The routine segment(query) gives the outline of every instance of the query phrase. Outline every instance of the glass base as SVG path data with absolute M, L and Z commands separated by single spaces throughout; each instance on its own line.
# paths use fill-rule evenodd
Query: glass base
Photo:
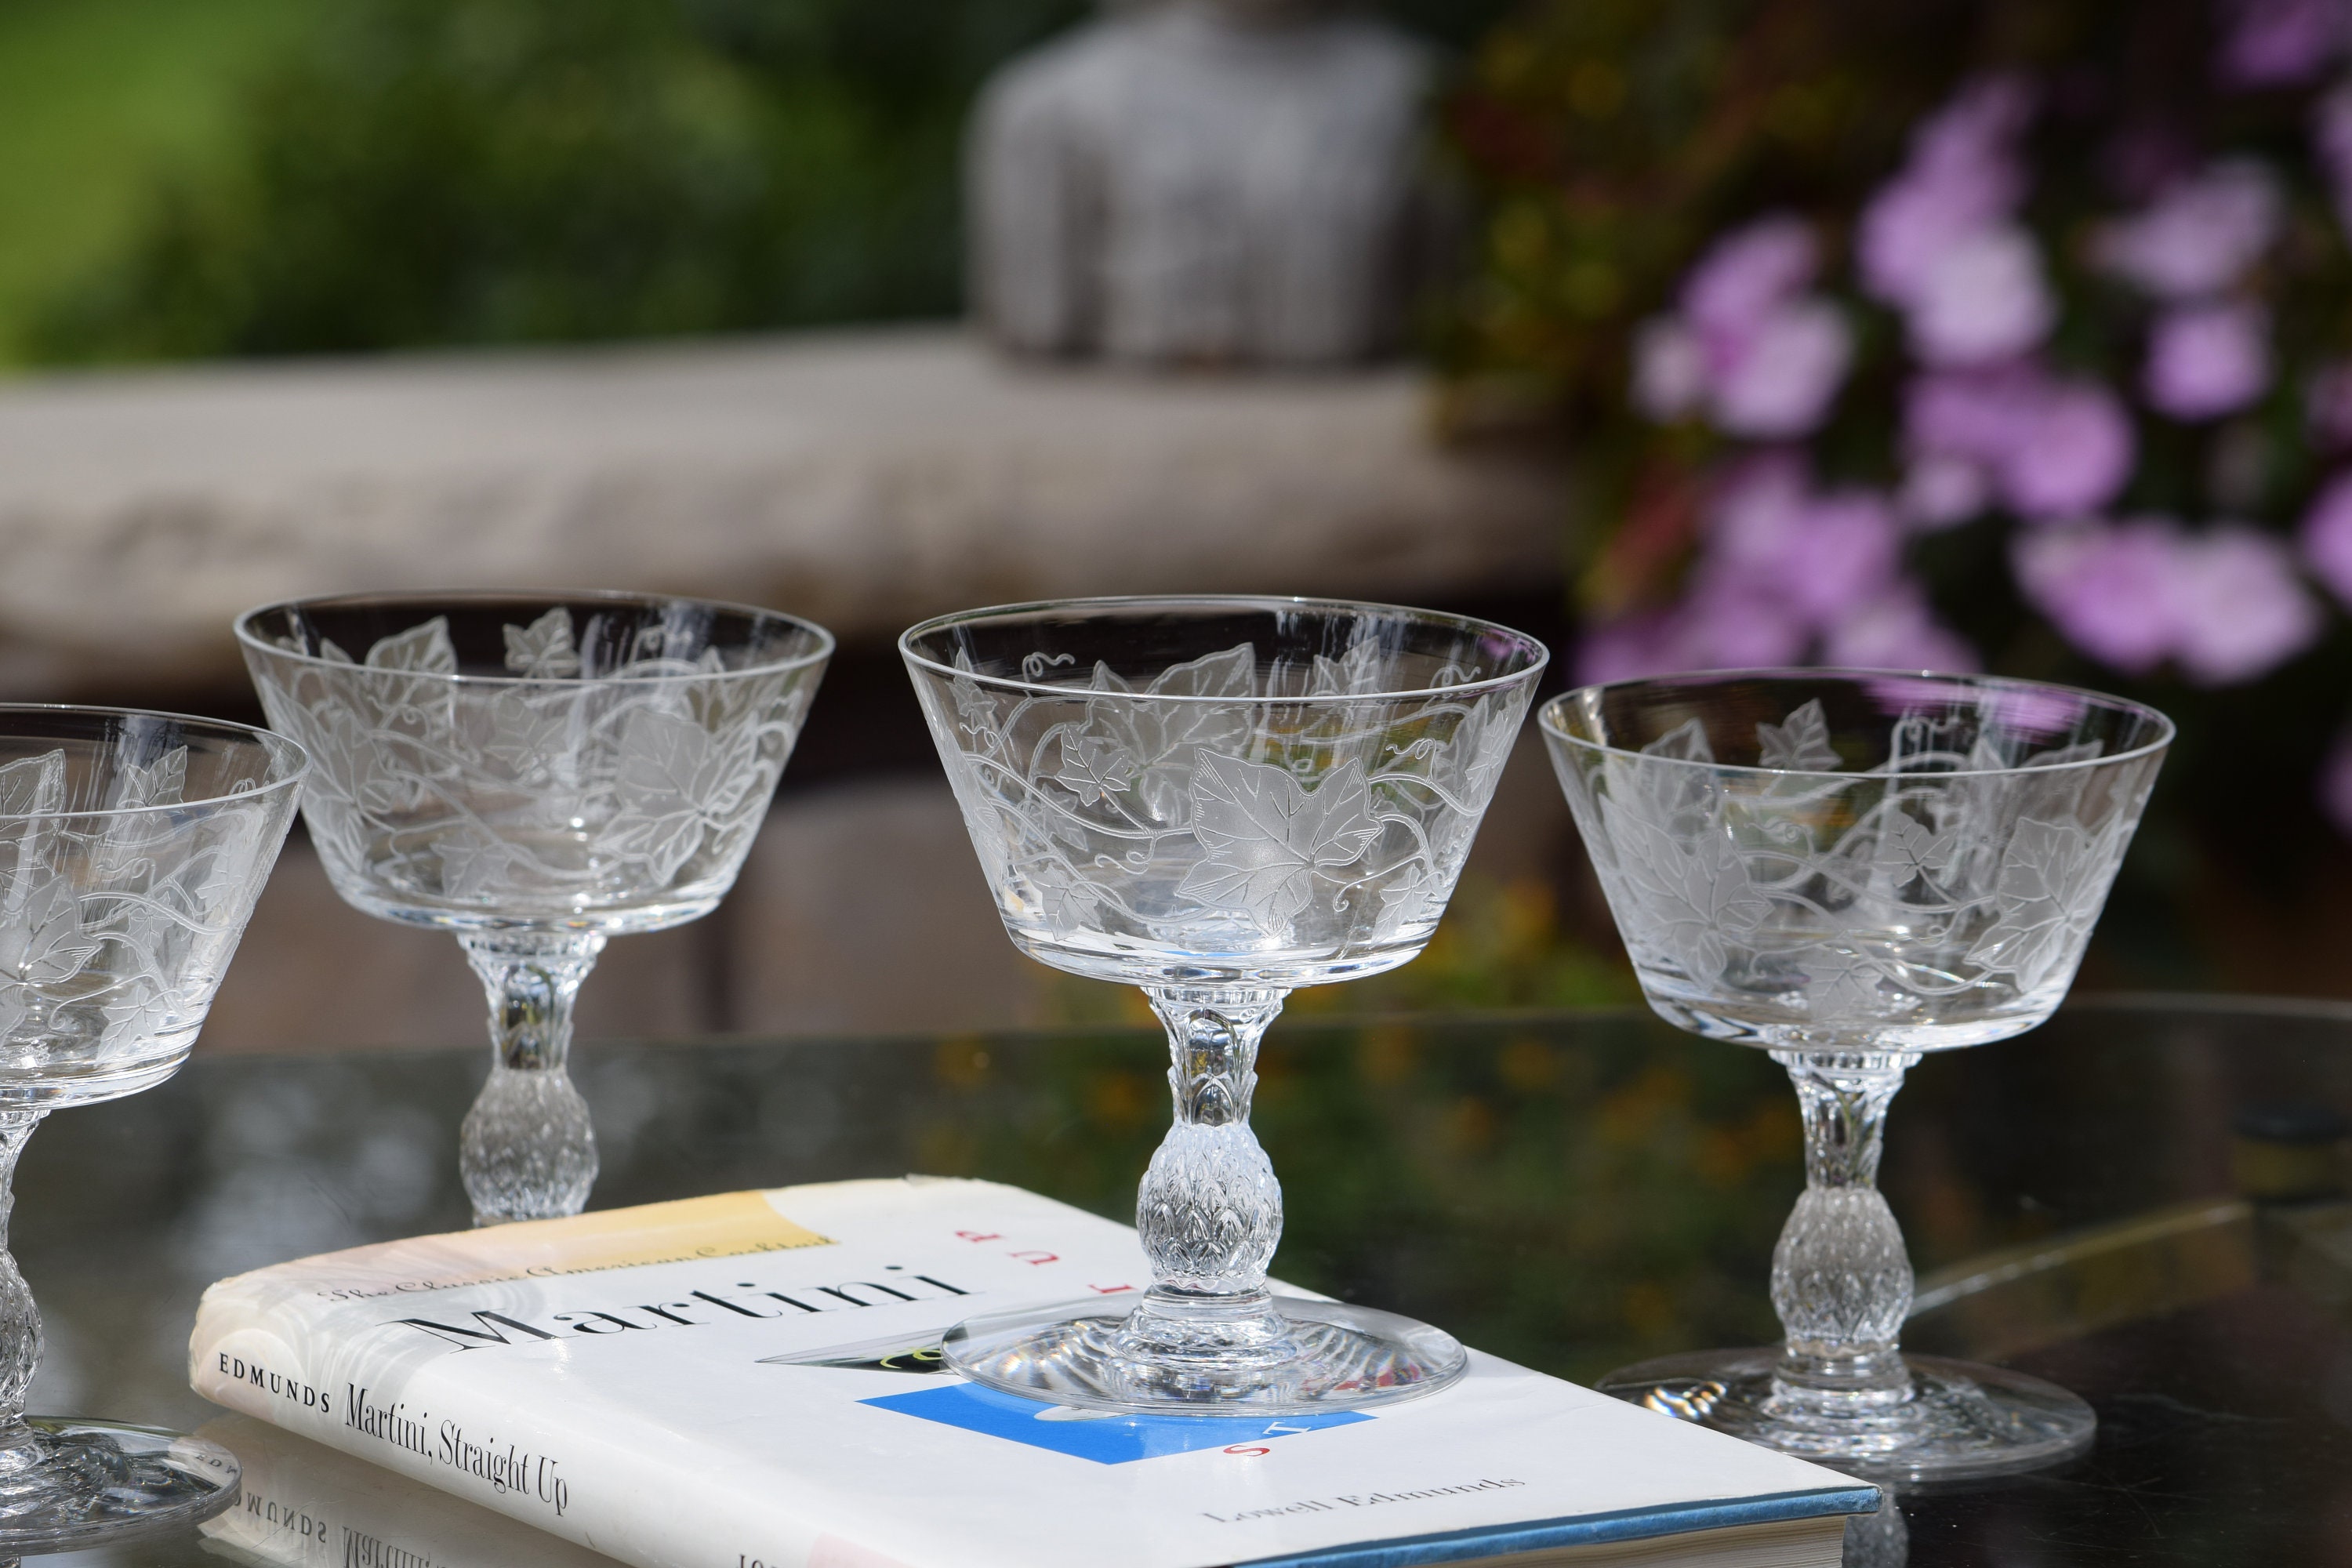
M 1450 1334 L 1405 1318 L 1370 1309 L 1261 1292 L 1235 1300 L 1180 1298 L 1153 1291 L 1135 1307 L 1096 1300 L 969 1320 L 948 1333 L 941 1347 L 950 1365 L 973 1381 L 1011 1394 L 1067 1406 L 1150 1415 L 1241 1416 L 1319 1414 L 1392 1403 L 1433 1393 L 1458 1380 L 1467 1368 L 1466 1352 Z
M 226 1509 L 237 1496 L 240 1465 L 226 1449 L 207 1441 L 147 1427 L 73 1418 L 31 1417 L 26 1423 L 36 1433 L 39 1458 L 12 1473 L 0 1474 L 0 1557 L 93 1545 L 152 1530 L 190 1526 Z
M 1929 1356 L 1906 1355 L 1912 1384 L 1907 1397 L 1811 1394 L 1777 1384 L 1778 1349 L 1690 1352 L 1648 1361 L 1612 1372 L 1596 1384 L 1602 1393 L 1776 1449 L 1877 1479 L 1926 1481 L 1991 1476 L 2042 1468 L 2078 1456 L 2093 1443 L 2096 1417 L 2084 1400 L 2052 1384 L 2001 1368 Z

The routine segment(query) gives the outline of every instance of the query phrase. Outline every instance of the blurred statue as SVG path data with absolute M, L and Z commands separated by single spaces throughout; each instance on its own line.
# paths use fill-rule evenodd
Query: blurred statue
M 986 87 L 976 113 L 969 152 L 972 294 L 982 325 L 1000 344 L 1017 351 L 1151 362 L 1310 364 L 1361 359 L 1395 345 L 1432 247 L 1420 129 L 1432 62 L 1423 47 L 1397 30 L 1315 0 L 1147 0 L 1127 5 L 1008 64 Z

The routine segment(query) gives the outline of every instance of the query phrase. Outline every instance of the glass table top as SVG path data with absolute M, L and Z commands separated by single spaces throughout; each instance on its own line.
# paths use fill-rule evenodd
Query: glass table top
M 1848 1562 L 1939 1565 L 2340 1563 L 2352 1531 L 2352 1215 L 2342 1117 L 2352 1110 L 2352 1007 L 2143 997 L 2076 1003 L 2035 1034 L 1923 1062 L 1895 1105 L 1882 1179 L 1922 1278 L 1906 1347 L 2009 1363 L 2084 1394 L 2102 1423 L 2090 1457 L 2049 1473 L 1905 1496 Z M 1773 1241 L 1802 1180 L 1794 1095 L 1769 1059 L 1625 1011 L 1339 1022 L 1294 1016 L 1269 1035 L 1254 1119 L 1286 1187 L 1279 1279 L 1437 1322 L 1483 1350 L 1581 1382 L 1635 1358 L 1774 1337 L 1766 1286 Z M 211 1279 L 303 1254 L 467 1225 L 456 1129 L 488 1066 L 479 1050 L 200 1058 L 157 1090 L 49 1118 L 23 1157 L 12 1233 L 50 1335 L 30 1408 L 194 1428 L 224 1417 L 186 1388 L 185 1342 L 197 1296 Z M 604 1160 L 593 1206 L 916 1170 L 1005 1180 L 1124 1220 L 1166 1116 L 1164 1046 L 1155 1032 L 1102 1030 L 878 1040 L 724 1040 L 579 1048 L 573 1073 L 594 1112 Z M 34 1561 L 60 1564 L 216 1564 L 221 1545 L 189 1533 Z M 421 1488 L 402 1507 L 464 1510 Z

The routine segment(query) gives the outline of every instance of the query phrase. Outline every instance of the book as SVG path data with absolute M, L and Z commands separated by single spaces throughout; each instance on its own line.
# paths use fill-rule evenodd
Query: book
M 1476 1352 L 1462 1383 L 1417 1401 L 1306 1416 L 1131 1416 L 1071 1410 L 996 1393 L 942 1370 L 938 1338 L 966 1315 L 1136 1292 L 1150 1276 L 1132 1229 L 1018 1189 L 974 1181 L 909 1177 L 741 1193 L 382 1244 L 276 1266 L 217 1283 L 205 1293 L 190 1343 L 192 1385 L 214 1402 L 639 1568 L 1403 1568 L 1424 1563 L 1713 1563 L 1724 1568 L 1811 1568 L 1838 1563 L 1844 1516 L 1877 1506 L 1871 1486 Z
M 208 1423 L 196 1435 L 230 1451 L 242 1466 L 242 1482 L 234 1505 L 197 1527 L 208 1552 L 241 1563 L 271 1568 L 616 1568 L 614 1560 L 509 1518 L 249 1417 L 231 1415 Z
M 266 1568 L 617 1568 L 614 1560 L 479 1506 L 252 1418 L 229 1414 L 205 1425 L 197 1435 L 229 1450 L 243 1467 L 243 1482 L 234 1507 L 198 1526 L 210 1552 L 240 1563 Z M 1484 1560 L 1524 1565 L 1613 1565 L 1617 1568 L 1784 1568 L 1837 1560 L 1811 1538 L 1827 1533 L 1815 1520 L 1713 1531 L 1699 1538 L 1680 1534 Z

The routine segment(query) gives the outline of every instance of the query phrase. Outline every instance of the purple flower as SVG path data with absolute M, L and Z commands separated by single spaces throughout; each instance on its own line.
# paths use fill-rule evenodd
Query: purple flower
M 1824 662 L 1843 667 L 1968 673 L 1981 667 L 1976 653 L 1966 640 L 1937 621 L 1918 584 L 1906 579 L 1894 582 L 1874 598 L 1856 608 L 1829 633 L 1822 650 Z
M 1902 537 L 1887 500 L 1868 490 L 1815 491 L 1802 462 L 1791 453 L 1768 451 L 1731 468 L 1716 488 L 1706 510 L 1703 552 L 1683 603 L 1668 610 L 1624 617 L 1589 632 L 1579 651 L 1579 679 L 1601 682 L 1674 670 L 1789 665 L 1801 660 L 1816 637 L 1824 635 L 1854 651 L 1879 650 L 1871 662 L 1956 668 L 1974 656 L 1934 624 L 1916 589 L 1901 586 L 1896 575 Z
M 2021 79 L 1999 75 L 1974 81 L 1915 131 L 1906 167 L 1875 195 L 1861 216 L 1856 247 L 1864 282 L 1873 294 L 1892 303 L 1910 305 L 1925 287 L 1928 274 L 1955 245 L 2009 218 L 2025 190 L 2025 174 L 2012 146 L 2032 111 L 2032 95 Z
M 2242 525 L 2225 525 L 2183 543 L 2177 564 L 2173 599 L 2177 660 L 2192 681 L 2210 686 L 2233 685 L 2254 679 L 2308 647 L 2321 633 L 2321 611 L 2295 575 L 2288 548 L 2274 536 Z
M 1782 582 L 1786 596 L 1814 626 L 1828 628 L 1882 590 L 1895 574 L 1899 560 L 1900 535 L 1891 509 L 1882 496 L 1853 489 L 1811 499 L 1800 515 L 1783 566 Z
M 1783 214 L 1760 220 L 1723 237 L 1694 268 L 1683 289 L 1680 313 L 1643 322 L 1633 342 L 1633 401 L 1647 416 L 1663 422 L 1704 414 L 1728 435 L 1768 439 L 1804 436 L 1819 426 L 1843 380 L 1853 353 L 1852 334 L 1842 313 L 1825 300 L 1801 293 L 1817 266 L 1816 241 L 1804 221 Z
M 2021 534 L 2012 544 L 2015 575 L 2024 595 L 2075 647 L 2116 668 L 2136 674 L 2151 669 L 2171 652 L 2175 641 L 2172 605 L 2179 530 L 2168 521 L 2146 520 L 2114 525 L 2089 523 Z
M 2222 7 L 2226 30 L 2216 74 L 2225 85 L 2255 88 L 2296 84 L 2318 75 L 2345 42 L 2347 16 L 2340 0 L 2231 0 Z
M 2273 374 L 2266 310 L 2249 301 L 2230 300 L 2176 308 L 2158 317 L 2151 331 L 2142 391 L 2157 410 L 2183 420 L 2206 419 L 2235 411 L 2258 399 L 2270 384 Z
M 2040 251 L 2032 236 L 2017 225 L 2004 224 L 1959 237 L 1929 264 L 1911 299 L 1907 321 L 1912 349 L 1925 363 L 1946 366 L 1984 363 L 2013 357 L 2038 346 L 2055 322 L 2056 304 L 2042 272 Z
M 2340 225 L 2352 231 L 2352 80 L 2339 84 L 2315 102 L 2311 110 L 2310 132 L 2318 162 L 2329 184 Z
M 1608 622 L 1585 633 L 1577 655 L 1576 678 L 1580 684 L 1601 684 L 1670 673 L 1685 668 L 1676 656 L 1682 628 L 1674 612 L 1651 612 Z
M 1703 522 L 1706 556 L 1702 567 L 1719 567 L 1750 577 L 1777 575 L 1786 553 L 1786 542 L 1805 506 L 1810 482 L 1804 462 L 1789 451 L 1772 451 L 1756 455 L 1733 466 L 1717 483 L 1706 500 Z
M 2352 604 L 2352 470 L 2336 475 L 2319 493 L 2305 514 L 2300 530 L 2304 558 L 2322 582 L 2347 604 Z
M 1916 457 L 1907 466 L 1896 509 L 1906 522 L 1918 531 L 1935 531 L 1964 522 L 1982 512 L 1993 500 L 1992 480 L 1981 463 L 1946 453 L 1928 452 Z
M 1989 369 L 1927 374 L 1914 378 L 1906 392 L 1906 427 L 1907 442 L 1917 451 L 1958 456 L 1998 467 L 2021 440 L 2044 391 L 2044 379 L 2037 366 L 2021 363 Z
M 2339 736 L 2323 764 L 2317 784 L 2320 805 L 2342 833 L 2352 837 L 2352 730 Z
M 1636 406 L 1654 422 L 1671 422 L 1696 413 L 1708 391 L 1707 351 L 1700 335 L 1676 316 L 1652 318 L 1637 328 L 1633 348 L 1634 373 L 1633 395 Z
M 2107 505 L 2129 478 L 2136 457 L 2135 432 L 2119 399 L 2094 381 L 2053 378 L 2032 364 L 2014 363 L 1988 370 L 1927 374 L 1913 381 L 1906 398 L 1906 436 L 1916 464 L 1931 458 L 1961 458 L 1982 468 L 2003 502 L 2024 517 L 2039 520 L 2077 517 Z
M 1702 585 L 1682 609 L 1683 628 L 1679 649 L 1685 668 L 1734 668 L 1785 666 L 1801 660 L 1809 633 L 1785 603 L 1749 585 L 1719 582 Z
M 2159 299 L 2175 302 L 2217 293 L 2234 284 L 2276 239 L 2284 218 L 2284 203 L 2275 176 L 2258 161 L 2241 159 L 2217 163 L 2168 188 L 2157 201 L 2137 216 L 2106 226 L 2094 242 L 2098 263 Z
M 1643 613 L 1602 625 L 1586 635 L 1578 651 L 1577 678 L 1584 683 L 1601 683 L 1696 669 L 1784 666 L 1797 661 L 1804 651 L 1809 633 L 1781 605 L 1731 583 L 1701 587 L 1684 603 L 1665 611 Z
M 1780 306 L 1765 316 L 1718 369 L 1712 405 L 1717 424 L 1728 434 L 1757 438 L 1783 438 L 1808 435 L 1819 426 L 1842 384 L 1852 358 L 1853 338 L 1842 312 L 1823 300 L 1805 299 Z
M 1883 590 L 1896 571 L 1901 538 L 1890 506 L 1875 493 L 1855 489 L 1819 495 L 1809 490 L 1802 470 L 1793 460 L 1774 455 L 1736 469 L 1709 510 L 1706 554 L 1696 577 L 1703 595 L 1728 590 L 1764 597 L 1782 608 L 1803 628 L 1824 629 Z
M 1817 243 L 1811 226 L 1794 215 L 1778 214 L 1760 218 L 1719 238 L 1687 277 L 1681 293 L 1682 313 L 1704 333 L 1741 334 L 1755 329 L 1773 309 L 1798 294 L 1813 279 L 1818 265 Z
M 2254 679 L 2308 646 L 2320 633 L 2321 611 L 2295 576 L 2287 549 L 2277 538 L 2242 525 L 2224 524 L 2201 536 L 2189 536 L 2168 520 L 2150 519 L 2112 525 L 2091 523 L 2024 534 L 2015 542 L 2014 566 L 2024 595 L 2077 647 L 2118 669 L 2142 673 L 2169 657 L 2199 684 L 2222 686 Z
M 2120 400 L 2103 386 L 2084 380 L 2047 383 L 1999 470 L 2003 497 L 2021 516 L 2037 520 L 2079 516 L 2107 505 L 2130 478 L 2137 454 L 2134 429 Z

